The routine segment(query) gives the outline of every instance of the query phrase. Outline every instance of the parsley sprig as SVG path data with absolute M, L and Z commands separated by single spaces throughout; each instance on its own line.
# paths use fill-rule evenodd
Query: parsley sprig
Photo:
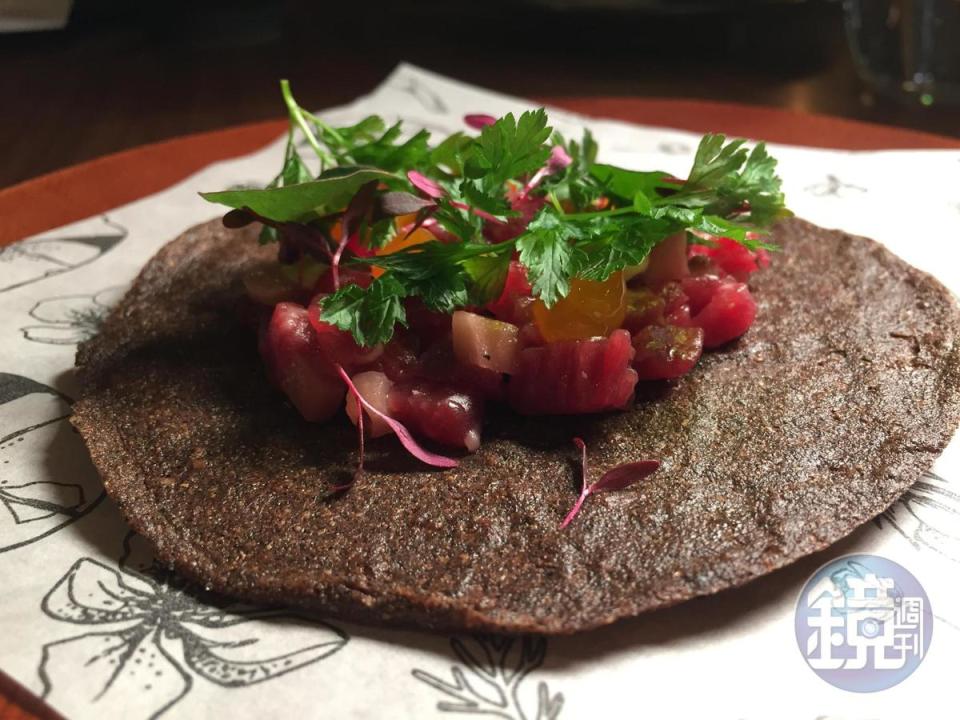
M 723 135 L 707 134 L 701 141 L 686 180 L 679 180 L 664 172 L 642 172 L 596 163 L 597 145 L 588 131 L 580 142 L 566 140 L 551 130 L 545 110 L 505 115 L 473 138 L 457 132 L 431 148 L 426 129 L 406 136 L 400 122 L 389 127 L 374 115 L 351 126 L 335 128 L 297 104 L 285 80 L 280 84 L 291 122 L 282 170 L 266 188 L 205 194 L 206 199 L 221 203 L 266 223 L 261 240 L 282 240 L 284 231 L 294 229 L 300 238 L 311 233 L 334 250 L 342 239 L 329 232 L 338 217 L 373 248 L 390 239 L 393 216 L 416 211 L 418 222 L 437 222 L 456 242 L 428 242 L 392 254 L 369 257 L 344 254 L 347 263 L 375 265 L 384 271 L 366 288 L 348 283 L 322 300 L 323 319 L 351 333 L 358 343 L 369 346 L 390 340 L 396 326 L 406 324 L 405 300 L 416 297 L 430 310 L 446 313 L 494 300 L 502 290 L 511 260 L 516 254 L 526 270 L 535 294 L 549 307 L 568 293 L 572 279 L 604 280 L 617 271 L 640 264 L 660 241 L 678 232 L 730 237 L 752 249 L 770 246 L 760 239 L 775 220 L 788 214 L 774 160 L 761 142 L 749 150 L 742 139 L 727 141 Z M 509 196 L 540 207 L 531 220 L 510 240 L 491 245 L 483 231 L 492 224 L 512 221 L 520 214 Z M 424 200 L 408 177 L 412 170 L 443 190 Z M 314 177 L 299 152 L 298 135 L 319 160 L 320 172 Z M 557 145 L 569 161 L 562 169 L 542 170 Z M 533 176 L 543 179 L 534 187 L 527 186 Z

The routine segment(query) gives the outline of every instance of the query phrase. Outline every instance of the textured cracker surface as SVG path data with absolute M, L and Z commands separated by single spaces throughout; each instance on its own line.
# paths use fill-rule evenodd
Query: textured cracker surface
M 674 386 L 645 386 L 633 411 L 600 417 L 525 419 L 508 415 L 489 419 L 482 448 L 452 471 L 430 471 L 406 456 L 392 437 L 371 442 L 367 476 L 344 496 L 324 500 L 326 485 L 346 478 L 356 462 L 356 434 L 344 416 L 324 425 L 307 424 L 265 380 L 252 332 L 238 320 L 239 274 L 275 252 L 257 245 L 254 230 L 226 231 L 215 221 L 192 229 L 160 251 L 101 329 L 77 354 L 84 391 L 73 416 L 109 491 L 127 518 L 179 572 L 223 593 L 252 601 L 299 605 L 360 622 L 457 630 L 571 633 L 738 585 L 833 543 L 889 506 L 940 454 L 960 420 L 960 322 L 955 301 L 939 283 L 869 240 L 790 220 L 777 226 L 774 264 L 751 284 L 760 307 L 757 322 L 744 338 L 704 358 L 697 370 Z M 573 435 L 587 440 L 593 477 L 616 463 L 647 457 L 661 458 L 661 470 L 630 490 L 592 497 L 569 529 L 557 529 L 578 491 Z

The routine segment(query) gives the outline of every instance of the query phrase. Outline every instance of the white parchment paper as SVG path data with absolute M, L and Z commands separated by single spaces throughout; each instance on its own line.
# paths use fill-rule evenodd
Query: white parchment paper
M 99 319 L 158 248 L 190 226 L 220 214 L 196 192 L 267 182 L 280 166 L 283 146 L 280 140 L 251 155 L 210 166 L 172 188 L 104 214 L 23 241 L 0 252 L 0 598 L 0 668 L 70 718 L 230 717 L 439 718 L 470 714 L 518 720 L 592 718 L 842 718 L 957 717 L 957 669 L 960 665 L 960 452 L 955 441 L 920 484 L 890 511 L 830 550 L 735 590 L 576 637 L 561 639 L 454 638 L 365 628 L 241 606 L 224 607 L 182 586 L 153 563 L 141 539 L 131 535 L 103 490 L 80 441 L 65 420 L 75 387 L 71 372 L 77 342 L 94 333 Z M 790 204 L 800 217 L 878 239 L 901 256 L 960 291 L 960 151 L 843 152 L 774 145 Z M 800 589 L 813 570 L 831 557 L 854 552 L 880 553 L 908 568 L 926 588 L 936 619 L 928 654 L 916 673 L 891 690 L 861 695 L 833 688 L 808 669 L 794 638 L 794 610 Z M 532 105 L 402 65 L 373 94 L 322 114 L 331 124 L 351 122 L 373 112 L 442 134 L 461 129 L 463 113 L 520 111 Z M 590 119 L 554 110 L 550 120 L 568 137 L 588 124 L 600 143 L 602 161 L 686 175 L 698 137 L 684 132 Z

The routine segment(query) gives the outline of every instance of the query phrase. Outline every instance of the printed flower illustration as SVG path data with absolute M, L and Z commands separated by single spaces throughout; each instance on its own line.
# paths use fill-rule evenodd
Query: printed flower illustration
M 21 328 L 24 338 L 31 341 L 51 344 L 72 345 L 93 337 L 97 332 L 107 313 L 121 298 L 125 290 L 125 286 L 117 286 L 104 289 L 92 295 L 77 295 L 49 298 L 37 302 L 29 312 L 30 316 L 43 324 L 26 326 Z
M 956 563 L 960 562 L 960 492 L 950 486 L 947 480 L 928 471 L 921 479 L 905 492 L 898 502 L 885 511 L 878 519 L 878 525 L 888 524 L 909 541 L 916 549 L 927 548 Z
M 188 693 L 197 677 L 225 688 L 244 687 L 269 680 L 304 667 L 336 653 L 347 643 L 347 635 L 330 624 L 306 619 L 281 610 L 260 610 L 244 606 L 216 604 L 215 597 L 196 591 L 170 573 L 154 565 L 138 536 L 131 534 L 125 543 L 126 551 L 117 569 L 89 557 L 79 559 L 43 599 L 42 610 L 50 618 L 82 627 L 83 632 L 44 645 L 39 671 L 44 697 L 56 707 L 69 709 L 71 717 L 159 718 Z M 150 572 L 137 572 L 137 566 Z
M 18 374 L 0 373 L 0 553 L 11 551 L 50 535 L 91 511 L 102 500 L 104 493 L 99 477 L 88 459 L 79 436 L 71 430 L 66 420 L 70 411 L 69 400 L 51 387 Z
M 110 250 L 127 237 L 127 230 L 104 216 L 101 221 L 109 229 L 109 233 L 57 238 L 39 238 L 13 244 L 0 249 L 0 266 L 2 270 L 0 284 L 0 293 L 18 288 L 74 269 L 94 261 Z
M 849 196 L 852 194 L 862 194 L 867 192 L 866 188 L 841 181 L 836 175 L 831 174 L 827 174 L 824 182 L 809 186 L 803 189 L 808 193 L 817 197 L 832 197 L 841 198 Z
M 437 709 L 442 712 L 483 715 L 511 720 L 557 720 L 562 709 L 564 700 L 562 693 L 551 696 L 546 682 L 539 682 L 537 689 L 536 714 L 528 714 L 521 696 L 521 685 L 527 676 L 542 665 L 546 654 L 546 639 L 538 637 L 513 638 L 494 636 L 478 636 L 474 638 L 452 638 L 450 642 L 452 650 L 462 664 L 451 666 L 452 681 L 443 679 L 420 669 L 413 669 L 412 676 L 452 699 L 438 702 Z
M 960 520 L 960 493 L 945 478 L 928 471 L 901 496 L 899 500 L 873 521 L 880 529 L 889 526 L 903 537 L 918 551 L 930 551 L 951 562 L 960 564 L 960 530 L 957 525 Z M 960 632 L 960 624 L 949 611 L 945 614 L 935 614 L 936 620 Z
M 693 150 L 689 144 L 681 141 L 666 141 L 659 143 L 658 148 L 659 151 L 665 154 L 676 155 L 681 155 L 690 154 Z
M 448 110 L 447 106 L 443 99 L 432 89 L 416 78 L 410 77 L 405 80 L 397 89 L 412 96 L 428 111 L 435 114 L 446 114 Z

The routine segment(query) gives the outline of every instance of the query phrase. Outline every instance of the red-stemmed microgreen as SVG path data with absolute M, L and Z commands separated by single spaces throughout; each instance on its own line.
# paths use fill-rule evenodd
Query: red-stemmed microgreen
M 426 199 L 404 192 L 391 191 L 379 196 L 377 209 L 380 215 L 394 217 L 416 213 L 435 208 L 437 204 L 430 199 Z
M 521 191 L 521 197 L 526 197 L 542 182 L 544 178 L 561 172 L 573 162 L 571 158 L 562 145 L 556 145 L 551 150 L 547 163 L 536 172 L 524 186 Z
M 293 249 L 295 258 L 304 252 L 318 260 L 332 260 L 333 254 L 326 237 L 321 231 L 309 225 L 290 222 L 277 222 L 255 212 L 249 208 L 244 207 L 232 210 L 225 214 L 222 220 L 225 227 L 232 229 L 242 228 L 254 222 L 259 222 L 265 226 L 278 231 L 282 247 Z
M 400 422 L 379 410 L 365 399 L 359 391 L 344 368 L 337 363 L 336 370 L 347 386 L 351 394 L 367 411 L 381 419 L 388 425 L 409 453 L 426 464 L 436 467 L 449 468 L 458 466 L 457 460 L 427 451 L 418 444 L 408 429 Z
M 480 208 L 474 207 L 462 202 L 456 201 L 450 201 L 451 206 L 464 211 L 469 212 L 487 221 L 497 223 L 502 223 L 503 221 L 494 215 Z
M 416 171 L 409 171 L 406 175 L 412 185 L 425 195 L 433 200 L 442 200 L 447 194 L 443 187 L 438 183 Z M 503 222 L 494 215 L 482 209 L 470 206 L 470 205 L 461 201 L 451 200 L 449 205 L 457 209 L 472 213 L 485 220 L 492 222 Z
M 375 198 L 376 182 L 371 181 L 360 188 L 350 201 L 341 219 L 341 235 L 332 256 L 330 268 L 334 287 L 337 291 L 340 287 L 339 270 L 341 258 L 352 234 L 358 233 L 365 221 L 369 221 Z
M 365 447 L 363 406 L 360 398 L 354 395 L 354 400 L 356 404 L 357 418 L 357 426 L 359 453 L 358 464 L 356 469 L 348 482 L 338 484 L 331 487 L 331 491 L 335 493 L 349 490 L 358 480 L 362 478 L 364 471 Z
M 581 452 L 581 491 L 577 500 L 560 525 L 561 530 L 566 528 L 579 513 L 587 497 L 598 492 L 622 490 L 655 472 L 659 467 L 660 463 L 656 460 L 643 460 L 619 465 L 609 470 L 598 480 L 588 485 L 588 473 L 587 450 L 585 442 L 580 437 L 574 437 L 573 442 Z

